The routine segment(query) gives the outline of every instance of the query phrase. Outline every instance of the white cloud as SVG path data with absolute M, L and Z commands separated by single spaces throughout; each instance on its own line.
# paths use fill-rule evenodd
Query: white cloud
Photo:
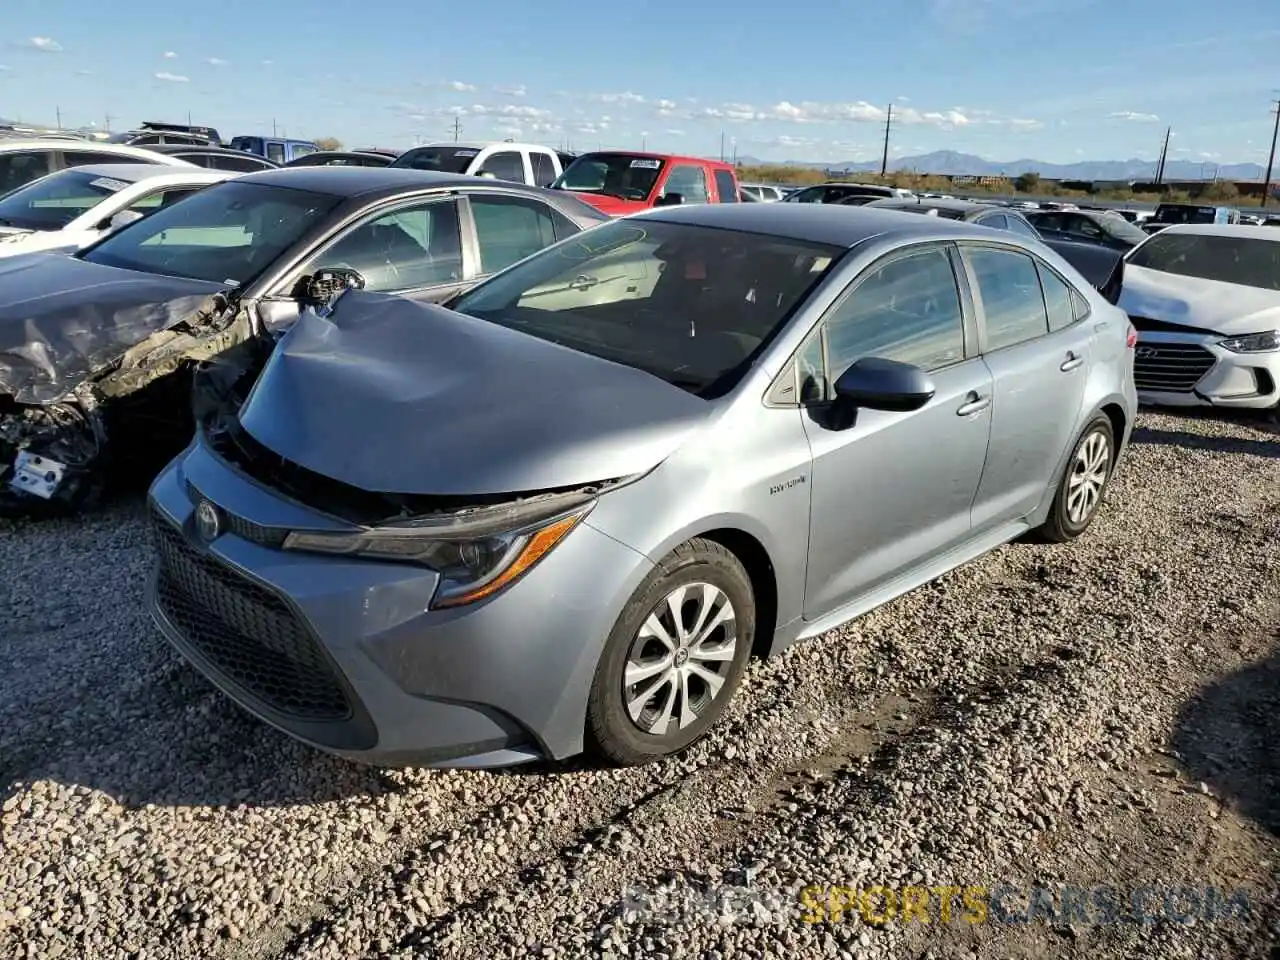
M 0 73 L 11 72 L 13 68 L 7 65 L 0 64 Z
M 527 93 L 527 88 L 523 85 L 500 85 L 493 87 L 494 92 L 502 95 L 516 97 L 524 97 Z
M 574 131 L 581 134 L 600 134 L 608 131 L 610 126 L 609 122 L 607 120 L 582 122 L 574 127 Z
M 685 136 L 685 131 L 680 129 L 666 129 L 664 132 L 666 135 L 674 137 L 681 137 Z
M 523 133 L 523 128 L 513 124 L 504 124 L 494 128 L 496 133 L 503 136 L 515 138 L 520 138 Z
M 94 71 L 87 69 L 79 69 L 76 71 L 76 75 L 81 76 L 94 76 Z
M 160 81 L 174 83 L 185 83 L 189 82 L 189 77 L 179 75 L 166 71 L 154 73 L 155 79 Z
M 537 120 L 548 120 L 552 115 L 551 111 L 545 109 L 524 105 L 505 104 L 495 105 L 476 104 L 469 107 L 461 108 L 454 112 L 479 116 L 488 116 Z
M 24 45 L 38 51 L 51 53 L 63 51 L 62 45 L 52 38 L 37 36 L 28 39 Z
M 178 54 L 173 51 L 167 51 L 162 54 L 162 58 L 168 60 L 173 60 L 178 58 Z
M 1133 122 L 1158 122 L 1160 118 L 1157 114 L 1131 111 L 1116 111 L 1107 115 L 1109 119 L 1115 119 Z
M 897 102 L 903 103 L 907 103 L 911 102 L 911 98 L 904 96 L 899 96 L 895 98 Z
M 475 85 L 454 80 L 444 84 L 447 88 L 456 92 L 473 92 L 477 89 Z
M 270 59 L 266 59 L 262 61 L 262 66 L 272 66 L 275 61 Z
M 604 103 L 635 104 L 642 104 L 646 102 L 646 98 L 640 95 L 630 92 L 624 92 L 620 93 L 605 93 L 589 94 L 587 98 L 593 102 Z
M 227 65 L 229 63 L 224 59 L 214 57 L 203 60 L 208 65 L 218 67 Z

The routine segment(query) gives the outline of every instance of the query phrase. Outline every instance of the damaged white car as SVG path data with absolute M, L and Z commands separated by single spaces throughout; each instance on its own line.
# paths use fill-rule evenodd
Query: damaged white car
M 190 440 L 192 429 L 189 374 L 194 365 L 243 344 L 253 353 L 271 348 L 274 333 L 290 327 L 306 304 L 326 301 L 333 292 L 348 285 L 437 303 L 534 252 L 607 219 L 573 195 L 463 176 L 374 168 L 313 167 L 255 173 L 223 182 L 129 224 L 75 255 L 33 253 L 0 259 L 0 514 L 20 515 L 81 509 L 97 500 L 112 478 L 155 472 Z M 256 361 L 236 368 L 257 371 Z

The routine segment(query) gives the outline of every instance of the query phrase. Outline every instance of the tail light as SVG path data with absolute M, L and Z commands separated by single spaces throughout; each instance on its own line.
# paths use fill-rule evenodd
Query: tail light
M 1130 322 L 1127 326 L 1126 339 L 1126 349 L 1134 349 L 1138 341 L 1138 335 L 1137 328 Z

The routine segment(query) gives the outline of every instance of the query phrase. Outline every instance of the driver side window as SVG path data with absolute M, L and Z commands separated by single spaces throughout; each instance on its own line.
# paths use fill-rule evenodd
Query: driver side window
M 456 200 L 441 200 L 396 209 L 366 221 L 352 229 L 309 260 L 302 270 L 304 275 L 328 268 L 345 267 L 359 272 L 365 278 L 365 289 L 380 292 L 402 292 L 463 280 L 460 228 Z
M 832 309 L 825 321 L 828 383 L 823 392 L 830 397 L 830 385 L 855 361 L 864 357 L 876 357 L 914 364 L 929 372 L 960 361 L 965 357 L 963 312 L 952 262 L 945 249 L 936 246 L 893 258 L 873 267 L 858 280 L 850 293 Z

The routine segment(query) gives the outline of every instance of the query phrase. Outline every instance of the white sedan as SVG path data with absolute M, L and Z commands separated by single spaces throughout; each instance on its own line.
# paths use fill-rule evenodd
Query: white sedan
M 44 176 L 0 198 L 0 257 L 39 251 L 73 252 L 93 243 L 110 232 L 208 186 L 237 175 L 231 172 L 205 169 L 188 164 L 181 167 L 146 164 L 103 164 L 74 167 Z
M 1140 337 L 1135 353 L 1135 379 L 1141 401 L 1161 405 L 1280 409 L 1280 232 L 1274 228 L 1233 225 L 1189 225 L 1173 225 L 1143 241 L 1127 254 L 1119 306 L 1127 312 Z

